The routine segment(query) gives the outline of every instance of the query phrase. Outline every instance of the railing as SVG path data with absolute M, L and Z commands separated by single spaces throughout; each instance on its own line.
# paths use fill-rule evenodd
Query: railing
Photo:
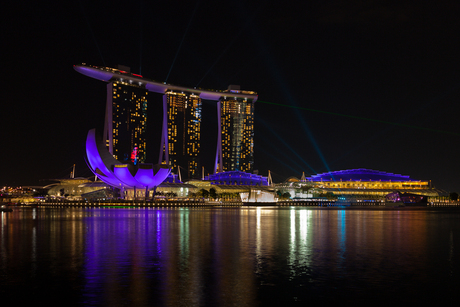
M 427 207 L 431 208 L 444 207 L 460 207 L 460 202 L 430 202 L 425 204 L 421 203 L 410 203 L 402 204 L 404 203 L 382 202 L 344 202 L 322 201 L 298 201 L 287 200 L 283 201 L 278 201 L 277 206 L 300 206 L 323 207 Z
M 201 199 L 193 199 L 191 200 L 166 200 L 144 201 L 125 201 L 121 200 L 105 201 L 52 201 L 36 203 L 31 204 L 32 206 L 49 207 L 47 206 L 56 207 L 208 207 L 217 206 L 228 207 L 241 206 L 242 202 L 236 201 L 208 202 Z
M 460 202 L 430 202 L 429 204 L 428 202 L 428 207 L 460 207 Z
M 244 204 L 240 201 L 207 201 L 200 199 L 193 199 L 189 200 L 166 200 L 144 201 L 125 201 L 121 200 L 109 201 L 52 201 L 37 203 L 32 203 L 29 205 L 36 206 L 69 207 L 156 207 L 239 207 Z M 439 208 L 451 208 L 460 207 L 460 202 L 430 202 L 426 204 L 419 204 L 415 203 L 407 204 L 388 202 L 345 202 L 323 201 L 300 201 L 285 200 L 276 202 L 276 206 L 282 207 L 289 206 L 316 207 L 355 207 L 353 208 L 366 207 L 380 208 L 389 207 L 416 207 Z M 263 205 L 263 203 L 253 203 L 252 206 Z

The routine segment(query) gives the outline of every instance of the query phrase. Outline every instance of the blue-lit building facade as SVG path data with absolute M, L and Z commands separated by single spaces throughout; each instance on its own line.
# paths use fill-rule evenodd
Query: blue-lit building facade
M 215 189 L 217 193 L 223 194 L 228 193 L 232 194 L 253 191 L 273 191 L 273 186 L 270 185 L 269 178 L 267 177 L 240 171 L 230 171 L 226 172 L 217 173 L 204 177 L 204 180 L 192 180 L 187 183 L 195 186 L 199 190 L 204 189 L 210 191 L 211 187 Z
M 278 190 L 289 192 L 293 198 L 305 195 L 304 191 L 309 191 L 310 198 L 312 194 L 326 194 L 348 198 L 382 198 L 391 193 L 398 192 L 415 194 L 433 197 L 439 195 L 442 191 L 431 187 L 431 181 L 416 180 L 407 175 L 403 175 L 368 169 L 353 169 L 349 170 L 345 170 L 328 172 L 314 175 L 298 180 L 292 179 L 284 183 L 276 185 Z
M 223 185 L 256 186 L 267 186 L 269 185 L 267 177 L 240 171 L 227 171 L 229 172 L 217 173 L 205 177 L 205 180 L 209 181 L 213 185 Z

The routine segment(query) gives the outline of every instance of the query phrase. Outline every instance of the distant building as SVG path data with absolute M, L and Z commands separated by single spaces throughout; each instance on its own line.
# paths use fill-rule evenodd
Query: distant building
M 208 191 L 213 187 L 217 193 L 237 193 L 255 191 L 266 191 L 270 192 L 273 191 L 273 187 L 269 185 L 269 181 L 268 177 L 248 173 L 240 171 L 230 171 L 226 172 L 216 173 L 205 177 L 204 180 L 193 180 L 186 182 L 189 184 L 195 186 L 197 190 L 203 189 Z
M 112 189 L 108 185 L 101 181 L 93 182 L 85 178 L 70 178 L 66 179 L 55 179 L 59 182 L 44 187 L 48 189 L 47 193 L 49 197 L 56 198 L 63 198 L 75 200 L 79 200 L 82 199 L 82 195 L 96 192 L 100 194 L 111 193 Z
M 427 203 L 428 196 L 416 194 L 406 193 L 397 192 L 393 192 L 385 196 L 386 201 L 395 202 L 402 202 L 407 204 L 414 203 L 418 204 L 423 203 Z
M 330 192 L 336 195 L 344 195 L 367 196 L 371 195 L 378 196 L 384 196 L 395 191 L 399 191 L 403 192 L 429 196 L 438 196 L 439 191 L 430 187 L 430 181 L 413 180 L 410 176 L 390 173 L 367 169 L 353 169 L 348 170 L 329 172 L 312 176 L 306 179 L 307 181 L 314 182 L 316 186 L 326 192 Z
M 289 192 L 292 198 L 309 198 L 327 194 L 332 195 L 336 197 L 340 196 L 349 199 L 382 199 L 387 195 L 395 192 L 408 193 L 432 197 L 439 196 L 443 191 L 432 188 L 430 181 L 413 180 L 410 176 L 390 173 L 367 169 L 352 169 L 350 170 L 335 171 L 314 175 L 308 178 L 298 179 L 290 178 L 285 183 L 277 184 L 276 188 L 282 192 Z
M 218 173 L 206 176 L 205 179 L 214 185 L 229 185 L 250 186 L 267 186 L 269 185 L 268 181 L 268 177 L 263 176 L 244 172 L 240 171 L 230 171 L 226 172 Z

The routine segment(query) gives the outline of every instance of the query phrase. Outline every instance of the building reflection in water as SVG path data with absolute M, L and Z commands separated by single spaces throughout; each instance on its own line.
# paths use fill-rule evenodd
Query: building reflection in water
M 212 211 L 204 209 L 178 208 L 163 210 L 146 209 L 141 211 L 123 210 L 94 210 L 94 216 L 88 218 L 85 260 L 83 273 L 87 282 L 84 290 L 85 304 L 100 304 L 107 305 L 116 304 L 126 299 L 140 305 L 147 305 L 153 302 L 175 305 L 201 305 L 208 302 L 237 304 L 256 300 L 253 271 L 251 256 L 246 247 L 241 247 L 239 238 L 245 226 L 239 225 L 242 221 L 236 213 L 225 210 Z M 137 218 L 143 214 L 146 218 Z
M 38 299 L 70 301 L 85 305 L 262 305 L 277 301 L 281 297 L 286 301 L 311 301 L 314 297 L 321 301 L 338 297 L 345 303 L 382 296 L 382 289 L 395 289 L 393 295 L 402 301 L 406 299 L 425 298 L 429 291 L 419 291 L 425 286 L 436 287 L 437 291 L 450 291 L 445 282 L 459 280 L 458 273 L 455 269 L 459 264 L 457 236 L 460 230 L 455 216 L 435 214 L 428 211 L 397 211 L 329 210 L 298 208 L 245 207 L 241 208 L 94 208 L 24 209 L 0 215 L 0 261 L 2 293 L 17 297 L 20 306 L 22 289 L 26 288 Z M 419 287 L 412 287 L 414 280 Z
M 289 250 L 288 263 L 290 274 L 290 280 L 297 275 L 304 273 L 308 270 L 312 255 L 312 222 L 311 224 L 312 211 L 308 210 L 296 210 L 295 208 L 291 208 L 290 213 L 290 223 L 289 227 L 290 231 Z

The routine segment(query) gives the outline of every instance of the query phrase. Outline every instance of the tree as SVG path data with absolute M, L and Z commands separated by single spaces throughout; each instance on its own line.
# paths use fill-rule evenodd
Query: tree
M 337 196 L 335 195 L 331 192 L 327 192 L 325 195 L 325 197 L 329 200 L 333 200 L 337 199 Z
M 209 197 L 213 199 L 217 198 L 216 188 L 215 190 L 215 188 L 211 188 L 209 192 Z
M 208 198 L 209 196 L 209 191 L 205 190 L 206 189 L 201 189 L 199 192 L 200 195 L 204 198 Z
M 301 191 L 304 193 L 308 193 L 307 194 L 312 190 L 314 189 L 314 186 L 310 185 L 304 185 L 301 187 Z
M 290 199 L 291 198 L 291 194 L 288 192 L 284 192 L 286 193 L 283 193 L 281 197 L 284 199 Z
M 459 197 L 458 193 L 454 192 L 450 193 L 449 196 L 450 200 L 454 201 L 458 201 L 458 197 Z

